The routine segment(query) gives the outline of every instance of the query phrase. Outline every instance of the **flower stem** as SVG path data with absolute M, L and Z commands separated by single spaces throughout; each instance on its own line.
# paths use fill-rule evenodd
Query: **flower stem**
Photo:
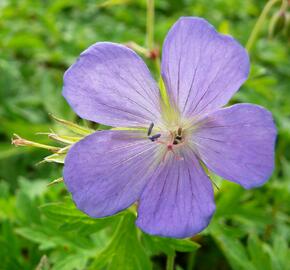
M 146 45 L 149 50 L 153 49 L 154 45 L 154 0 L 147 0 L 147 14 L 146 31 Z
M 193 251 L 190 253 L 189 254 L 187 262 L 187 266 L 186 268 L 187 270 L 191 270 L 194 269 L 195 262 L 196 258 L 196 251 L 197 250 Z
M 129 43 L 128 41 L 125 45 L 130 48 L 132 49 L 139 54 L 141 54 L 143 56 L 147 57 L 148 55 L 148 49 L 141 46 L 135 42 L 131 41 Z
M 167 257 L 166 270 L 174 270 L 174 266 L 175 254 L 170 254 L 172 255 L 167 255 Z
M 268 14 L 272 7 L 277 3 L 281 1 L 282 0 L 269 0 L 265 6 L 264 7 L 253 29 L 248 40 L 246 45 L 246 49 L 247 49 L 249 53 L 251 49 L 252 49 L 255 42 L 263 25 Z
M 282 0 L 281 8 L 280 9 L 281 11 L 285 11 L 286 13 L 288 6 L 290 6 L 290 1 L 284 0 Z

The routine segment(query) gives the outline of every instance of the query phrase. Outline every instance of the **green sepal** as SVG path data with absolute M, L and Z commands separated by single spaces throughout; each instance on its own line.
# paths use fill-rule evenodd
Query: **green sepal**
M 73 132 L 80 135 L 85 135 L 85 136 L 90 134 L 94 132 L 94 130 L 92 129 L 87 128 L 74 123 L 63 119 L 61 119 L 51 114 L 50 114 L 53 119 L 67 128 Z

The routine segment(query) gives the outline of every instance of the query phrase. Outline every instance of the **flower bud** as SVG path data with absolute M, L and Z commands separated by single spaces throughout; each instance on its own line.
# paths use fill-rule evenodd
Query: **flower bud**
M 278 11 L 272 16 L 269 27 L 269 37 L 272 38 L 276 36 L 283 31 L 284 28 L 286 23 L 286 13 L 283 11 Z
M 286 37 L 290 39 L 290 12 L 287 12 L 286 15 L 286 20 L 284 32 L 286 36 Z

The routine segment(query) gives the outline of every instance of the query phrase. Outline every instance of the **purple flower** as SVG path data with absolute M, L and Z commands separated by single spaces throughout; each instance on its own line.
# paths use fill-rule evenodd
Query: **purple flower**
M 271 113 L 259 106 L 248 104 L 239 104 L 221 109 L 247 78 L 249 70 L 249 58 L 244 48 L 231 37 L 219 34 L 205 19 L 186 17 L 179 19 L 170 30 L 163 45 L 162 68 L 162 76 L 169 97 L 170 107 L 164 105 L 157 85 L 143 61 L 135 52 L 121 45 L 107 42 L 96 43 L 83 52 L 77 62 L 68 69 L 64 76 L 63 95 L 77 114 L 82 118 L 111 126 L 125 127 L 121 129 L 98 131 L 84 138 L 71 148 L 66 158 L 64 168 L 64 180 L 78 208 L 92 217 L 103 217 L 117 213 L 138 201 L 138 217 L 136 223 L 141 229 L 150 234 L 181 238 L 196 234 L 207 226 L 215 210 L 213 187 L 201 164 L 205 165 L 213 172 L 246 188 L 261 186 L 271 175 L 274 165 L 274 149 L 276 132 Z

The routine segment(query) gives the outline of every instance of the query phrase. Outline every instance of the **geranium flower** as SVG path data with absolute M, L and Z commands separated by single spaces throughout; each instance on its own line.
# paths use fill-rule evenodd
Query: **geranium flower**
M 170 108 L 162 102 L 158 87 L 142 59 L 132 50 L 124 46 L 107 42 L 96 43 L 83 52 L 77 61 L 65 72 L 64 79 L 63 95 L 76 113 L 84 119 L 123 129 L 97 131 L 72 146 L 65 160 L 64 171 L 64 181 L 77 207 L 90 216 L 95 218 L 113 215 L 138 201 L 138 215 L 136 223 L 145 232 L 156 235 L 181 238 L 196 234 L 207 226 L 215 210 L 214 195 L 211 181 L 203 169 L 204 165 L 213 172 L 228 180 L 235 182 L 246 188 L 261 186 L 271 175 L 274 165 L 274 148 L 276 132 L 271 113 L 259 106 L 248 104 L 239 104 L 221 109 L 247 78 L 249 70 L 249 58 L 244 48 L 230 36 L 219 34 L 205 19 L 190 17 L 182 17 L 176 22 L 169 32 L 164 43 L 161 69 L 162 75 L 169 98 Z

